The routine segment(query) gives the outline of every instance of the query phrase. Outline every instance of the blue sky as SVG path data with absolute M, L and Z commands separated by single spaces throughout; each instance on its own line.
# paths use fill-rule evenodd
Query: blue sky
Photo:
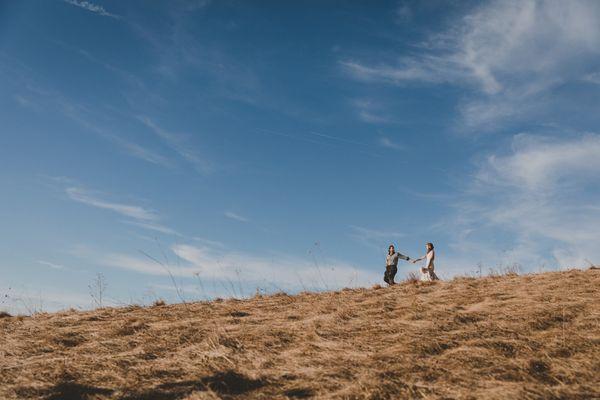
M 0 220 L 0 291 L 8 296 L 0 306 L 15 311 L 91 306 L 88 286 L 98 272 L 107 279 L 107 304 L 146 303 L 158 298 L 177 301 L 170 272 L 186 299 L 308 289 L 323 289 L 372 284 L 381 280 L 386 245 L 392 242 L 408 256 L 420 256 L 427 241 L 436 243 L 439 275 L 447 277 L 519 263 L 526 272 L 600 263 L 600 133 L 600 3 L 594 1 L 388 2 L 303 2 L 172 1 L 162 2 L 57 0 L 53 1 L 0 1 Z M 401 264 L 400 276 L 418 268 L 411 264 Z

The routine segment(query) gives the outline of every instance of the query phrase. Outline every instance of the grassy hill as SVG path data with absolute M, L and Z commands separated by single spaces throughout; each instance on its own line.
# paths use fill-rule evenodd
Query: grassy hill
M 129 400 L 247 398 L 256 399 L 313 398 L 376 399 L 420 398 L 427 399 L 600 399 L 600 270 L 592 269 L 519 276 L 509 275 L 476 279 L 462 278 L 432 284 L 404 283 L 391 288 L 353 289 L 324 293 L 282 294 L 246 299 L 145 307 L 107 308 L 86 312 L 69 312 L 0 318 L 0 399 L 125 399 Z

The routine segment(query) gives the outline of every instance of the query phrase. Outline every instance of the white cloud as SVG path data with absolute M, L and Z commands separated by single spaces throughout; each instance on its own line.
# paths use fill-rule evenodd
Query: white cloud
M 600 135 L 591 134 L 572 140 L 560 140 L 524 134 L 514 136 L 512 147 L 513 153 L 507 156 L 501 156 L 493 155 L 488 158 L 487 163 L 479 173 L 478 178 L 489 183 L 498 184 L 502 183 L 530 191 L 548 189 L 555 189 L 557 184 L 562 180 L 563 185 L 568 185 L 570 181 L 579 183 L 580 179 L 600 175 Z
M 119 214 L 138 220 L 145 221 L 155 221 L 159 218 L 155 211 L 147 209 L 141 206 L 118 203 L 115 203 L 103 200 L 96 197 L 84 189 L 76 187 L 71 187 L 66 189 L 66 193 L 72 200 L 91 206 L 112 211 Z
M 208 246 L 212 247 L 221 248 L 225 248 L 225 245 L 221 242 L 204 238 L 200 237 L 192 237 L 193 240 Z
M 342 261 L 330 259 L 306 259 L 281 253 L 272 253 L 260 256 L 226 249 L 219 245 L 211 246 L 206 241 L 203 245 L 181 244 L 174 244 L 170 248 L 176 259 L 166 260 L 162 257 L 154 259 L 144 255 L 134 256 L 116 253 L 108 254 L 97 254 L 90 252 L 79 255 L 94 259 L 97 264 L 138 272 L 145 275 L 164 276 L 172 276 L 183 279 L 199 279 L 204 282 L 235 282 L 243 286 L 246 291 L 251 291 L 262 285 L 292 291 L 303 289 L 329 289 L 350 286 L 369 285 L 379 280 L 379 274 L 371 271 L 356 268 Z
M 169 235 L 182 236 L 180 233 L 173 229 L 158 222 L 160 218 L 156 211 L 137 205 L 119 203 L 115 202 L 111 202 L 100 198 L 96 195 L 80 187 L 73 186 L 67 188 L 65 191 L 68 197 L 73 200 L 96 208 L 105 209 L 130 218 L 132 220 L 122 220 L 123 223 L 158 232 Z
M 393 119 L 386 115 L 384 113 L 380 104 L 372 100 L 368 99 L 355 99 L 351 103 L 358 113 L 358 117 L 361 121 L 372 124 L 385 124 L 394 123 Z
M 140 221 L 132 221 L 124 220 L 123 222 L 127 224 L 137 226 L 146 229 L 151 230 L 162 233 L 177 236 L 183 236 L 182 234 L 171 228 L 157 223 Z
M 66 267 L 62 265 L 53 263 L 51 262 L 40 260 L 37 261 L 38 264 L 46 266 L 50 268 L 59 270 L 61 269 L 65 269 Z
M 142 255 L 136 256 L 132 256 L 127 254 L 113 253 L 98 256 L 95 260 L 98 264 L 137 272 L 142 274 L 160 276 L 167 276 L 170 274 L 181 277 L 191 277 L 198 269 L 191 267 L 181 267 L 161 261 L 160 263 Z
M 78 0 L 63 0 L 67 3 L 80 8 L 84 9 L 88 11 L 99 15 L 113 18 L 117 19 L 121 18 L 120 16 L 110 13 L 101 6 L 95 4 L 88 1 Z
M 600 85 L 600 71 L 596 71 L 588 74 L 584 76 L 583 80 L 594 84 Z
M 242 278 L 253 283 L 263 281 L 290 290 L 302 288 L 331 288 L 342 287 L 350 285 L 368 285 L 379 280 L 379 274 L 353 267 L 342 261 L 329 259 L 319 260 L 312 260 L 296 257 L 281 253 L 273 253 L 269 256 L 257 256 L 250 254 L 211 248 L 181 244 L 172 246 L 172 251 L 196 269 L 199 275 L 205 278 L 230 279 L 238 279 L 240 274 Z
M 503 260 L 522 263 L 527 268 L 534 269 L 543 264 L 566 266 L 586 266 L 589 260 L 597 263 L 600 257 L 600 251 L 595 244 L 600 236 L 600 210 L 597 206 L 598 187 L 600 187 L 600 134 L 588 134 L 566 139 L 520 134 L 513 138 L 511 154 L 495 154 L 487 158 L 475 175 L 474 180 L 462 202 L 456 205 L 458 213 L 444 228 L 456 239 L 452 245 L 458 255 L 479 259 L 487 263 Z
M 249 219 L 245 217 L 230 211 L 226 211 L 224 214 L 224 216 L 230 219 L 232 219 L 241 222 L 245 222 L 243 223 L 249 222 Z
M 452 70 L 459 65 L 440 57 L 424 56 L 418 59 L 406 57 L 402 58 L 398 61 L 398 65 L 392 66 L 384 64 L 374 65 L 366 65 L 357 61 L 348 60 L 340 61 L 341 67 L 355 79 L 367 82 L 381 82 L 395 84 L 403 84 L 412 81 L 422 81 L 434 83 L 438 83 L 448 81 L 452 81 L 464 74 L 458 74 Z
M 561 1 L 557 0 L 541 1 L 529 0 L 513 1 L 493 1 L 477 7 L 460 19 L 450 21 L 450 27 L 445 32 L 431 36 L 422 47 L 419 54 L 399 58 L 397 63 L 366 63 L 355 60 L 341 60 L 341 66 L 353 78 L 364 81 L 403 85 L 413 82 L 444 83 L 467 86 L 474 89 L 459 108 L 465 128 L 472 129 L 494 127 L 495 123 L 524 115 L 541 107 L 540 101 L 547 102 L 547 92 L 566 82 L 581 80 L 581 70 L 597 62 L 600 49 L 600 3 L 586 0 Z
M 364 110 L 360 110 L 359 113 L 359 118 L 363 121 L 368 123 L 377 124 L 383 124 L 388 123 L 390 122 L 388 118 L 380 115 L 378 115 L 370 111 Z
M 379 144 L 384 147 L 396 150 L 404 150 L 405 148 L 404 146 L 393 141 L 390 138 L 386 137 L 380 137 L 379 140 Z

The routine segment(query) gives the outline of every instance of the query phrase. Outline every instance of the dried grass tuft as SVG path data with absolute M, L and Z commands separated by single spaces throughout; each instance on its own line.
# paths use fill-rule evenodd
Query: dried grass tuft
M 165 306 L 166 304 L 166 302 L 162 299 L 158 299 L 154 301 L 153 304 L 154 307 L 158 307 Z

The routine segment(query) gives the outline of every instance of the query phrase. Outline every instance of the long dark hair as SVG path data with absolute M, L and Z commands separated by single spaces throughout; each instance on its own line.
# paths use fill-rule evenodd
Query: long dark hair
M 426 242 L 426 247 L 427 245 L 430 249 L 431 250 L 435 249 L 434 248 L 434 247 L 433 243 L 429 242 L 427 244 Z
M 392 244 L 390 244 L 388 248 L 388 255 L 394 254 L 392 253 L 390 253 L 390 249 L 394 249 L 394 253 L 395 252 L 395 246 Z

